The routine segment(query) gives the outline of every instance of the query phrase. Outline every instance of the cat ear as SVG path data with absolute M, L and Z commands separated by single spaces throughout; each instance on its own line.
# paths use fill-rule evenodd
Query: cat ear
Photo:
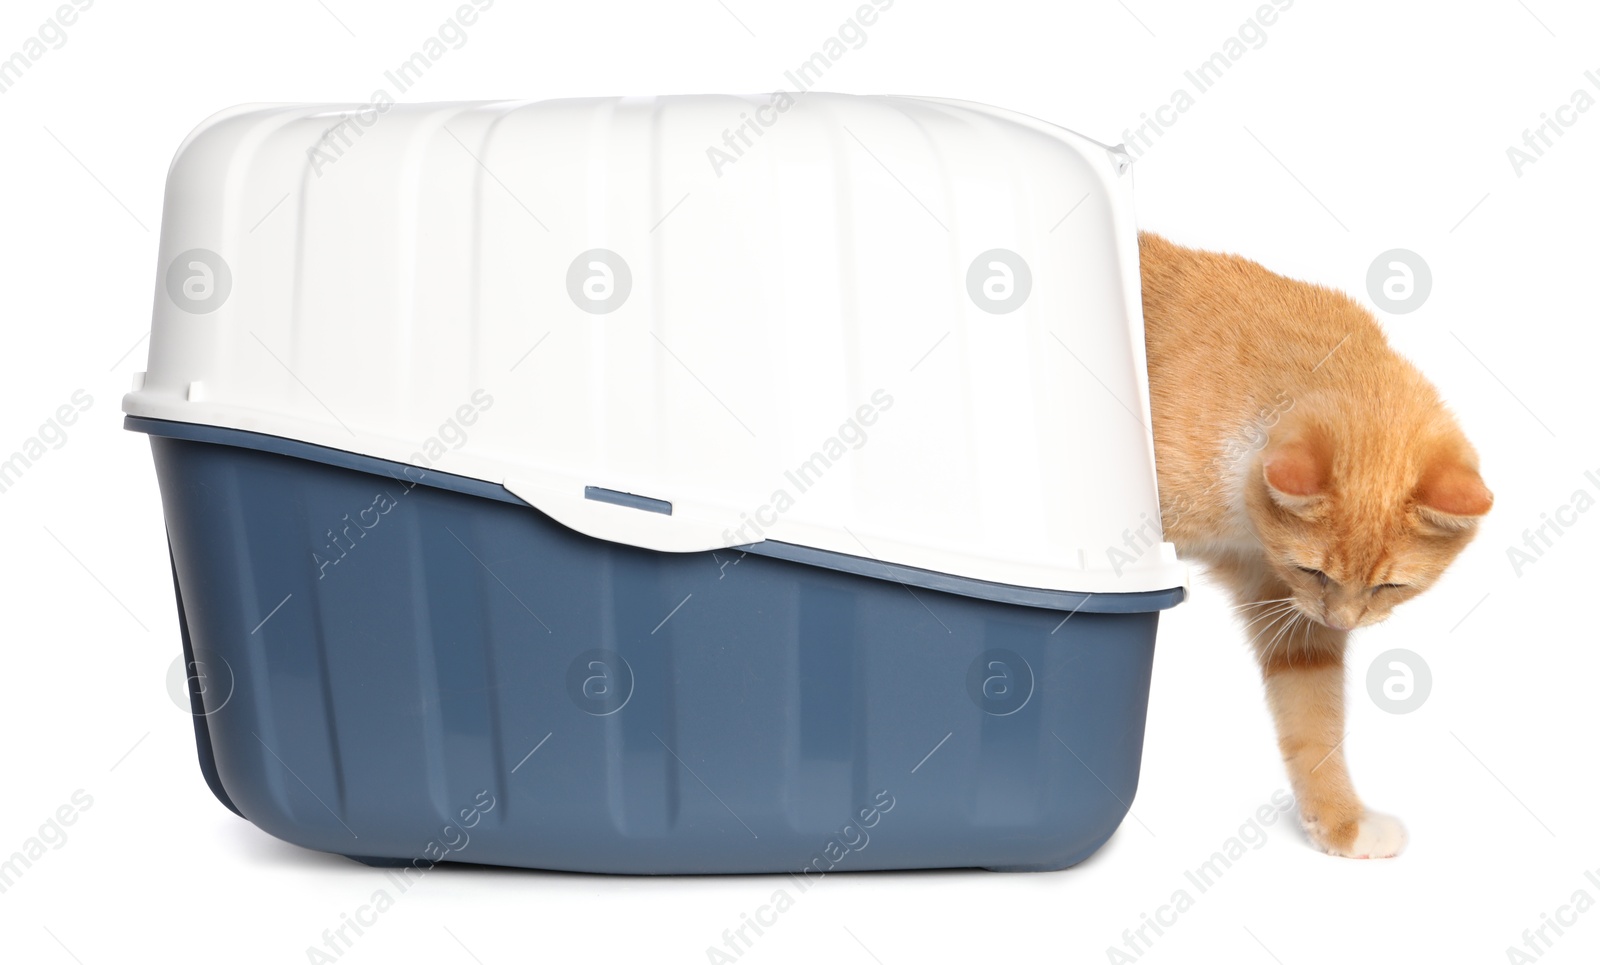
M 1494 495 L 1486 486 L 1476 470 L 1455 462 L 1445 462 L 1433 468 L 1423 476 L 1416 493 L 1419 511 L 1425 520 L 1446 531 L 1459 531 L 1470 527 L 1492 507 Z
M 1325 449 L 1308 440 L 1296 439 L 1273 446 L 1266 451 L 1263 460 L 1263 475 L 1270 495 L 1278 505 L 1293 512 L 1303 512 L 1319 502 L 1326 489 L 1329 463 Z

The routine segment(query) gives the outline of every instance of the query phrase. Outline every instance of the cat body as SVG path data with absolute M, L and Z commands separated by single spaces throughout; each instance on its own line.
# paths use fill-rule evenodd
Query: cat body
M 1165 537 L 1229 589 L 1257 658 L 1303 824 L 1313 844 L 1332 854 L 1383 858 L 1400 852 L 1406 836 L 1398 820 L 1365 809 L 1351 783 L 1343 754 L 1345 652 L 1349 630 L 1384 620 L 1394 606 L 1429 587 L 1470 540 L 1493 498 L 1479 476 L 1477 456 L 1431 384 L 1389 346 L 1372 314 L 1342 292 L 1282 277 L 1247 259 L 1181 247 L 1149 233 L 1140 234 L 1140 255 L 1153 428 Z

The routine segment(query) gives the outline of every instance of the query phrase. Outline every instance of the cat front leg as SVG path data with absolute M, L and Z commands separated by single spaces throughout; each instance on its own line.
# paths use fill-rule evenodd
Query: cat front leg
M 1353 788 L 1343 751 L 1345 708 L 1344 654 L 1347 634 L 1310 622 L 1302 630 L 1303 641 L 1297 646 L 1260 655 L 1267 697 L 1304 828 L 1313 845 L 1331 855 L 1360 858 L 1382 858 L 1396 856 L 1406 844 L 1405 830 L 1396 818 L 1366 810 Z

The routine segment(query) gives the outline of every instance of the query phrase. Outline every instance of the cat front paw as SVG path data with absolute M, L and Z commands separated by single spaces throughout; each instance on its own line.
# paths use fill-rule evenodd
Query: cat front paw
M 1372 811 L 1364 811 L 1358 819 L 1333 822 L 1324 822 L 1315 815 L 1302 815 L 1302 824 L 1313 845 L 1330 855 L 1354 858 L 1387 858 L 1397 856 L 1404 848 L 1408 839 L 1404 827 L 1398 818 Z

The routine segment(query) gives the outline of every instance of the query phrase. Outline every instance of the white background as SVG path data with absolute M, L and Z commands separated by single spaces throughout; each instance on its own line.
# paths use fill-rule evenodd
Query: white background
M 1600 12 L 1576 2 L 1499 0 L 1454 4 L 1299 1 L 1138 160 L 1135 171 L 1139 222 L 1184 242 L 1245 253 L 1281 271 L 1365 295 L 1367 267 L 1382 250 L 1408 247 L 1432 266 L 1433 293 L 1417 312 L 1380 316 L 1395 344 L 1438 382 L 1479 447 L 1497 503 L 1478 540 L 1439 587 L 1354 641 L 1348 756 L 1367 802 L 1406 820 L 1413 843 L 1393 862 L 1342 861 L 1311 851 L 1293 822 L 1280 823 L 1142 955 L 1146 962 L 1508 961 L 1507 948 L 1583 889 L 1600 901 L 1600 836 L 1594 819 L 1595 633 L 1589 621 L 1600 512 L 1587 513 L 1519 576 L 1506 552 L 1583 487 L 1600 496 L 1600 451 L 1592 425 L 1597 109 L 1583 114 L 1539 161 L 1515 173 L 1505 151 L 1581 87 L 1600 97 L 1584 70 L 1600 70 Z M 173 706 L 163 680 L 179 646 L 154 478 L 144 437 L 122 431 L 118 400 L 143 364 L 165 169 L 183 135 L 218 108 L 249 101 L 362 101 L 452 13 L 456 3 L 289 0 L 249 5 L 194 2 L 96 5 L 0 99 L 0 271 L 7 308 L 0 363 L 0 457 L 24 443 L 79 388 L 95 402 L 67 439 L 0 496 L 4 638 L 0 659 L 0 856 L 18 847 L 80 788 L 94 799 L 66 837 L 0 896 L 0 957 L 16 962 L 223 961 L 298 961 L 381 883 L 379 872 L 275 841 L 217 805 L 197 772 L 189 715 Z M 748 962 L 1100 961 L 1285 783 L 1252 661 L 1218 591 L 1205 584 L 1162 625 L 1137 814 L 1096 857 L 1068 872 L 1021 876 L 969 871 L 832 875 L 804 895 L 743 957 Z M 964 98 L 1011 107 L 1115 144 L 1255 11 L 1254 0 L 946 3 L 900 0 L 826 76 L 824 89 Z M 434 100 L 773 90 L 853 12 L 853 1 L 775 5 L 748 0 L 527 5 L 500 0 L 406 97 Z M 773 877 L 649 879 L 441 868 L 401 898 L 342 961 L 698 961 L 781 883 Z M 1433 693 L 1417 712 L 1389 715 L 1365 694 L 1371 659 L 1395 646 L 1419 651 L 1433 669 Z M 56 5 L 14 0 L 0 10 L 0 58 L 22 47 Z M 1600 950 L 1600 909 L 1581 914 L 1542 961 L 1592 962 Z

